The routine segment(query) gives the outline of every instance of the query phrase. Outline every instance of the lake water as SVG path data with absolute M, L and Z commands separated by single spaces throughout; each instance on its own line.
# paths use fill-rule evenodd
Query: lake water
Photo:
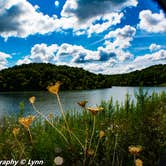
M 36 106 L 39 110 L 45 114 L 52 112 L 55 114 L 58 114 L 58 106 L 57 102 L 56 97 L 48 92 L 43 91 L 41 92 L 0 92 L 0 115 L 1 117 L 8 114 L 17 114 L 19 111 L 19 104 L 20 102 L 24 102 L 25 106 L 25 113 L 26 115 L 30 114 L 34 114 L 32 107 L 29 103 L 29 97 L 34 96 L 36 97 L 36 103 L 35 101 Z M 115 87 L 114 85 L 114 87 L 106 89 L 91 90 L 67 91 L 62 91 L 59 93 L 63 106 L 65 110 L 74 110 L 72 109 L 80 110 L 79 106 L 77 104 L 78 101 L 87 100 L 89 106 L 93 106 L 98 105 L 100 104 L 102 100 L 108 101 L 112 96 L 114 103 L 117 99 L 120 103 L 123 103 L 127 92 L 134 101 L 134 92 L 138 91 L 138 87 Z M 153 91 L 158 92 L 166 91 L 166 87 L 144 87 L 143 89 L 148 90 L 149 96 Z

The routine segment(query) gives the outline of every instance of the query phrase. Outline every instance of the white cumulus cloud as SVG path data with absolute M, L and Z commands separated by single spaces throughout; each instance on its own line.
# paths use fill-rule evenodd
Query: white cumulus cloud
M 39 63 L 52 63 L 54 62 L 56 53 L 58 49 L 58 45 L 54 44 L 53 44 L 49 46 L 45 45 L 47 44 L 42 43 L 41 44 L 37 44 L 32 47 L 31 50 L 31 55 L 27 56 L 26 56 L 22 59 L 18 60 L 16 64 L 18 65 L 32 63 L 32 62 Z
M 58 47 L 56 44 L 51 44 L 53 45 L 47 46 L 48 45 L 41 43 L 43 44 L 37 44 L 33 46 L 31 50 L 31 54 L 30 59 L 32 59 L 32 61 L 37 62 L 42 62 L 47 63 L 51 62 L 54 58 L 56 51 L 57 53 Z
M 141 11 L 139 15 L 140 21 L 139 25 L 140 29 L 144 30 L 148 32 L 159 33 L 166 32 L 166 19 L 165 15 L 162 11 L 159 13 L 152 13 L 152 11 L 148 10 L 144 10 L 142 11 Z
M 8 59 L 7 61 L 8 58 L 12 58 L 11 55 L 7 54 L 3 52 L 0 52 L 0 70 L 6 68 L 8 63 Z
M 131 25 L 127 25 L 122 28 L 119 28 L 113 31 L 110 31 L 105 37 L 105 39 L 109 39 L 113 38 L 115 40 L 112 43 L 113 47 L 116 48 L 116 47 L 124 49 L 122 48 L 126 48 L 130 46 L 130 42 L 132 41 L 134 36 L 135 36 L 136 30 L 135 28 L 130 26 Z
M 97 51 L 93 51 L 86 49 L 85 48 L 81 46 L 73 45 L 65 43 L 63 44 L 59 47 L 59 49 L 57 53 L 57 57 L 59 61 L 63 61 L 63 57 L 67 58 L 68 56 L 68 60 L 71 62 L 76 63 L 83 63 L 95 60 L 99 60 L 100 57 L 99 56 Z
M 149 48 L 151 52 L 156 51 L 161 49 L 161 45 L 158 45 L 154 43 L 152 43 L 149 47 Z
M 25 0 L 4 0 L 6 1 L 1 1 L 0 14 L 0 36 L 7 38 L 12 36 L 16 37 L 20 37 L 24 38 L 30 35 L 31 35 L 39 33 L 40 34 L 44 34 L 55 31 L 58 27 L 57 22 L 57 18 L 55 17 L 49 17 L 49 16 L 37 11 L 39 7 L 33 6 L 27 1 Z

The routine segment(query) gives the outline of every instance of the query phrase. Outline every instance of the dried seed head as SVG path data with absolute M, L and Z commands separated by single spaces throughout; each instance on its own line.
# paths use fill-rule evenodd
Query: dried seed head
M 89 111 L 94 115 L 95 115 L 99 112 L 103 111 L 105 109 L 102 107 L 88 107 L 87 110 Z
M 128 148 L 130 153 L 134 155 L 135 155 L 142 151 L 142 146 L 138 145 L 139 146 L 129 146 L 129 148 Z
M 29 102 L 32 104 L 36 103 L 35 102 L 35 96 L 33 96 L 29 98 Z
M 54 94 L 57 95 L 59 91 L 61 83 L 62 82 L 58 81 L 54 84 L 56 85 L 51 85 L 47 87 L 49 88 L 47 88 L 49 92 Z
M 99 133 L 99 137 L 100 139 L 104 137 L 105 135 L 105 133 L 102 129 Z
M 135 162 L 135 166 L 143 166 L 143 161 L 140 159 L 136 159 Z
M 26 117 L 19 118 L 19 120 L 18 120 L 20 124 L 21 124 L 27 129 L 28 129 L 35 118 L 35 116 L 30 116 Z

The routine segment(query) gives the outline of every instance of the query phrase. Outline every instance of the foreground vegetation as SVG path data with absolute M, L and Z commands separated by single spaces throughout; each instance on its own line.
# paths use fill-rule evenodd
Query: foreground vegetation
M 54 94 L 58 101 L 62 115 L 61 117 L 54 116 L 52 113 L 45 115 L 37 110 L 35 103 L 36 98 L 33 95 L 29 100 L 36 113 L 36 116 L 23 117 L 23 108 L 21 108 L 20 113 L 17 117 L 5 117 L 0 128 L 0 159 L 3 160 L 12 158 L 16 160 L 26 159 L 37 160 L 43 160 L 45 166 L 58 165 L 82 166 L 83 165 L 87 166 L 89 165 L 98 166 L 102 165 L 109 166 L 141 166 L 143 161 L 143 166 L 154 166 L 158 164 L 162 154 L 166 154 L 166 92 L 159 94 L 154 93 L 150 96 L 141 89 L 135 94 L 136 98 L 136 102 L 131 101 L 129 95 L 127 95 L 124 104 L 120 105 L 117 101 L 114 106 L 111 98 L 108 102 L 103 101 L 100 106 L 95 107 L 86 107 L 87 100 L 78 103 L 82 109 L 83 112 L 69 111 L 65 114 L 58 94 L 60 84 L 56 83 L 55 85 L 48 87 L 49 91 Z
M 107 75 L 97 74 L 91 73 L 80 68 L 69 67 L 65 66 L 58 66 L 51 64 L 46 64 L 42 63 L 38 64 L 33 64 L 25 64 L 20 66 L 16 66 L 0 71 L 0 91 L 19 91 L 42 90 L 46 90 L 46 87 L 51 83 L 55 83 L 58 79 L 63 83 L 61 87 L 62 90 L 85 89 L 108 88 L 110 88 L 112 85 L 115 86 L 166 86 L 166 65 L 158 65 L 147 68 L 140 71 L 136 71 L 126 74 L 111 75 Z

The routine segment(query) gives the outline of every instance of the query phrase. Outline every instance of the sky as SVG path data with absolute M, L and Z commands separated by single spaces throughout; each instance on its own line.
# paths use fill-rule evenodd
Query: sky
M 79 67 L 94 73 L 111 74 L 126 73 L 137 70 L 140 70 L 147 67 L 158 64 L 166 64 L 166 14 L 164 11 L 155 0 L 0 0 L 0 70 L 17 65 L 32 63 L 51 63 L 57 65 L 65 65 Z

